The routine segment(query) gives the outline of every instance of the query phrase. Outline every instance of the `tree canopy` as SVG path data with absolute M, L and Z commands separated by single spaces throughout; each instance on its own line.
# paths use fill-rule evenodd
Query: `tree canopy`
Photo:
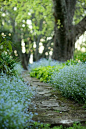
M 69 30 L 64 32 L 68 33 L 68 35 L 71 29 L 68 25 L 68 22 L 72 27 L 73 33 L 71 30 L 70 36 L 72 37 L 74 32 L 74 35 L 77 35 L 75 40 L 74 42 L 85 32 L 86 28 L 86 15 L 85 17 L 86 10 L 85 12 L 86 6 L 86 0 L 73 0 L 69 1 L 65 0 L 61 1 L 57 0 L 17 0 L 11 1 L 13 0 L 2 0 L 0 3 L 0 8 L 1 6 L 0 13 L 0 17 L 1 15 L 0 22 L 0 28 L 9 30 L 11 32 L 12 36 L 12 45 L 13 51 L 17 50 L 18 55 L 21 61 L 28 63 L 31 53 L 33 53 L 33 61 L 38 60 L 42 57 L 47 57 L 47 53 L 49 58 L 50 51 L 53 51 L 53 43 L 55 46 L 55 33 L 54 32 L 57 27 L 58 32 L 61 38 L 61 29 L 63 30 L 64 27 Z M 24 40 L 25 47 L 25 51 L 26 52 L 22 53 L 21 44 L 22 40 Z M 39 53 L 40 43 L 41 43 L 44 48 L 43 49 L 41 53 Z M 58 56 L 58 52 L 55 51 L 53 54 L 55 58 L 56 57 Z M 61 49 L 59 49 L 61 52 L 62 54 L 61 48 L 63 51 L 63 45 L 60 45 Z M 26 58 L 27 56 L 26 61 L 24 61 L 22 57 Z M 64 18 L 68 20 L 63 21 Z M 55 12 L 55 8 L 56 10 L 58 12 Z M 59 60 L 60 59 L 54 58 L 55 59 Z M 60 7 L 62 7 L 62 11 L 61 9 Z M 80 29 L 78 29 L 79 27 L 80 25 Z M 55 23 L 56 25 L 53 24 Z M 82 25 L 83 22 L 83 27 Z M 67 57 L 70 58 L 72 57 Z M 57 15 L 58 13 L 58 17 Z M 56 54 L 57 52 L 57 56 Z

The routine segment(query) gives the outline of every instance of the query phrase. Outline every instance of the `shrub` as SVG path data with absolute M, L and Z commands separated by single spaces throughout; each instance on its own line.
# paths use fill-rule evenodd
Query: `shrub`
M 36 78 L 40 79 L 40 81 L 48 82 L 50 80 L 53 70 L 54 67 L 50 66 L 45 67 L 41 66 L 40 67 L 33 69 L 30 73 L 31 78 L 32 77 L 36 77 Z
M 50 82 L 51 80 L 51 76 L 55 70 L 58 72 L 60 72 L 58 71 L 64 67 L 64 65 L 59 65 L 55 66 L 45 66 L 47 67 L 41 66 L 37 68 L 33 69 L 32 70 L 30 73 L 31 78 L 32 77 L 36 77 L 36 78 L 40 79 L 40 81 L 46 82 Z
M 68 66 L 66 66 L 58 72 L 55 71 L 52 76 L 52 82 L 56 88 L 59 88 L 63 94 L 65 96 L 69 98 L 71 98 L 77 101 L 77 102 L 81 102 L 82 103 L 86 101 L 86 64 L 84 64 L 80 63 L 80 64 Z
M 74 55 L 74 60 L 77 60 L 78 62 L 78 60 L 82 62 L 86 62 L 86 52 L 83 52 L 79 50 L 75 50 Z
M 69 66 L 71 65 L 75 65 L 79 63 L 78 62 L 77 60 L 69 59 L 71 60 L 68 60 L 63 64 Z
M 13 60 L 11 54 L 12 50 L 11 41 L 6 40 L 6 38 L 3 38 L 0 34 L 1 38 L 0 36 L 1 43 L 0 41 L 0 74 L 2 72 L 9 75 L 13 75 L 17 73 L 16 72 L 14 69 L 15 64 L 15 60 Z
M 9 127 L 9 129 L 14 128 L 18 129 L 22 128 L 21 129 L 25 127 L 26 125 L 27 120 L 30 120 L 31 116 L 32 118 L 32 113 L 29 113 L 27 107 L 28 109 L 28 107 L 30 103 L 30 97 L 32 96 L 31 89 L 24 84 L 21 79 L 14 77 L 9 78 L 4 74 L 2 75 L 0 75 L 0 128 L 4 129 L 8 129 Z
M 16 71 L 14 70 L 15 62 L 9 54 L 8 56 L 6 52 L 2 52 L 0 59 L 0 74 L 2 72 L 8 75 L 12 75 L 16 74 Z

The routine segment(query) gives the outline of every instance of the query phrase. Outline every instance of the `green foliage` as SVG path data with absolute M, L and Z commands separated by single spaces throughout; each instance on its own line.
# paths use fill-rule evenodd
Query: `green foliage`
M 1 42 L 0 45 L 0 55 L 1 55 L 3 51 L 4 53 L 4 51 L 8 53 L 9 55 L 12 51 L 12 49 L 11 42 L 9 42 L 5 40 L 6 41 Z
M 36 78 L 40 79 L 40 81 L 48 82 L 51 78 L 52 73 L 54 68 L 54 66 L 48 66 L 46 67 L 40 67 L 33 69 L 30 73 L 31 78 L 32 77 L 36 77 Z
M 6 37 L 6 35 L 3 33 L 3 35 L 1 35 L 1 33 L 0 33 L 0 57 L 3 51 L 4 52 L 4 51 L 6 52 L 9 54 L 12 52 L 12 47 L 11 44 L 12 42 L 10 41 L 9 36 Z M 5 36 L 5 37 L 4 36 Z
M 74 18 L 74 24 L 76 24 L 80 22 L 85 15 L 85 10 L 86 4 L 86 0 L 77 0 L 76 8 Z
M 54 127 L 51 129 L 85 129 L 86 127 L 82 126 L 81 125 L 80 123 L 76 124 L 78 123 L 74 123 L 72 127 L 63 127 L 62 125 L 58 127 Z
M 5 27 L 0 27 L 0 42 L 3 42 L 4 40 L 8 41 L 12 41 L 12 34 L 9 30 L 9 28 L 7 29 L 3 28 Z
M 86 52 L 82 52 L 82 51 L 75 50 L 74 57 L 74 58 L 77 62 L 78 60 L 82 62 L 86 62 Z
M 1 23 L 2 25 L 4 20 L 4 28 L 10 29 L 13 35 L 12 40 L 12 42 L 13 50 L 17 50 L 19 58 L 20 58 L 19 54 L 22 52 L 21 47 L 22 49 L 20 42 L 22 41 L 19 41 L 23 39 L 24 39 L 25 45 L 25 49 L 27 54 L 34 53 L 36 52 L 37 49 L 33 48 L 34 44 L 34 42 L 36 43 L 36 47 L 40 47 L 39 46 L 40 41 L 44 44 L 44 45 L 48 43 L 47 40 L 47 37 L 52 37 L 53 35 L 53 26 L 54 26 L 53 22 L 54 20 L 52 10 L 52 0 L 41 0 L 43 1 L 38 0 L 34 1 L 35 0 L 13 0 L 15 1 L 9 0 L 8 2 L 6 1 L 2 2 L 2 7 L 0 13 L 1 11 Z M 44 41 L 40 40 L 42 39 L 44 39 Z M 49 48 L 48 51 L 50 51 L 50 48 L 48 47 Z M 21 35 L 22 35 L 22 39 L 21 39 Z M 50 45 L 48 46 L 52 47 Z M 45 50 L 44 52 L 46 52 Z M 37 54 L 33 54 L 35 55 Z M 50 44 L 50 41 L 49 43 Z M 37 45 L 38 43 L 38 46 Z M 39 54 L 39 51 L 38 52 Z
M 75 122 L 73 125 L 73 127 L 66 128 L 69 129 L 85 129 L 86 127 L 80 125 L 82 124 Z
M 40 81 L 46 82 L 50 82 L 51 80 L 51 76 L 53 73 L 55 71 L 60 72 L 58 71 L 64 67 L 64 65 L 58 65 L 56 66 L 47 66 L 45 67 L 41 66 L 37 68 L 33 69 L 32 70 L 30 73 L 31 78 L 32 77 L 35 77 L 39 79 L 40 79 Z
M 30 123 L 29 128 L 30 129 L 37 129 L 35 128 L 40 129 L 85 129 L 86 127 L 80 125 L 82 124 L 76 122 L 72 125 L 74 126 L 68 127 L 63 127 L 62 125 L 58 126 L 51 127 L 51 125 L 49 124 L 45 124 L 37 122 L 32 122 L 34 123 Z
M 71 60 L 67 60 L 65 64 L 65 65 L 70 66 L 71 65 L 75 65 L 79 62 L 76 60 L 75 60 L 69 59 Z
M 16 74 L 16 71 L 14 70 L 15 62 L 12 58 L 11 54 L 12 50 L 11 42 L 7 41 L 6 42 L 6 38 L 3 42 L 0 43 L 0 74 L 2 72 L 6 74 L 11 75 Z M 2 41 L 2 37 L 3 38 L 2 36 L 1 41 Z
M 6 52 L 4 52 L 1 54 L 0 61 L 0 74 L 2 72 L 8 75 L 12 75 L 16 74 L 16 71 L 14 70 L 15 62 L 12 58 L 12 57 L 9 56 L 11 55 L 7 55 Z
M 37 122 L 32 122 L 34 123 L 30 123 L 29 128 L 30 129 L 37 129 L 35 128 L 40 129 L 50 129 L 50 124 L 45 124 Z

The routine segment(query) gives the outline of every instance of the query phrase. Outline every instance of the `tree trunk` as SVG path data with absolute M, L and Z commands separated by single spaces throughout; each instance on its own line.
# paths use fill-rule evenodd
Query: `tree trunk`
M 59 31 L 56 24 L 55 31 L 54 44 L 53 55 L 53 59 L 61 61 L 65 61 L 71 59 L 73 59 L 73 55 L 75 47 L 75 37 L 66 31 L 66 28 L 60 28 Z
M 35 58 L 37 62 L 39 59 L 39 45 L 40 39 L 38 35 L 38 40 L 37 40 L 36 45 Z
M 78 36 L 78 38 L 85 32 L 86 28 L 86 18 L 85 16 L 81 22 L 74 26 L 72 23 L 73 22 L 73 18 L 75 10 L 76 0 L 53 0 L 54 10 L 54 15 L 53 13 L 55 20 L 54 37 L 54 43 L 53 54 L 52 58 L 56 60 L 63 61 L 70 60 L 68 59 L 73 59 L 73 55 L 75 47 L 75 42 L 77 38 Z
M 34 40 L 36 43 L 35 58 L 37 62 L 40 58 L 39 47 L 40 40 L 42 36 L 42 34 L 40 34 L 35 36 L 34 35 Z M 43 19 L 41 19 L 39 23 L 39 31 L 42 31 L 43 21 Z
M 29 54 L 23 53 L 22 54 L 22 62 L 21 60 L 22 65 L 25 70 L 28 70 L 28 65 L 30 56 L 30 52 Z

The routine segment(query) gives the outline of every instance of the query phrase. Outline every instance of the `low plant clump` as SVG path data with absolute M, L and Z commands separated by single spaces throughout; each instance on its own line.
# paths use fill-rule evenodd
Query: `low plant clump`
M 11 55 L 12 51 L 12 48 L 10 40 L 9 42 L 5 40 L 6 41 L 1 42 L 0 45 L 0 74 L 2 72 L 6 74 L 7 75 L 16 75 L 16 70 L 14 70 L 15 65 L 15 61 L 12 57 Z
M 51 78 L 52 80 L 53 85 L 58 89 L 60 89 L 60 90 L 63 94 L 63 95 L 67 97 L 75 100 L 80 103 L 86 103 L 86 64 L 84 64 L 80 63 L 80 64 L 68 66 L 66 66 L 58 72 L 54 71 L 54 72 Z
M 29 129 L 52 129 L 50 128 L 55 129 L 86 129 L 86 127 L 82 126 L 81 124 L 76 122 L 77 123 L 74 123 L 71 127 L 67 127 L 61 126 L 63 125 L 51 127 L 51 125 L 49 124 L 45 124 L 37 122 L 34 122 L 30 124 Z
M 86 61 L 86 52 L 82 52 L 82 51 L 76 49 L 74 53 L 74 60 L 78 61 L 78 60 L 85 63 Z
M 41 66 L 34 69 L 32 69 L 31 73 L 30 71 L 30 75 L 31 77 L 35 77 L 39 79 L 40 79 L 40 81 L 46 82 L 50 82 L 51 80 L 51 76 L 55 70 L 58 72 L 60 72 L 58 71 L 64 67 L 64 65 L 60 65 L 62 66 L 58 65 L 56 66 Z

